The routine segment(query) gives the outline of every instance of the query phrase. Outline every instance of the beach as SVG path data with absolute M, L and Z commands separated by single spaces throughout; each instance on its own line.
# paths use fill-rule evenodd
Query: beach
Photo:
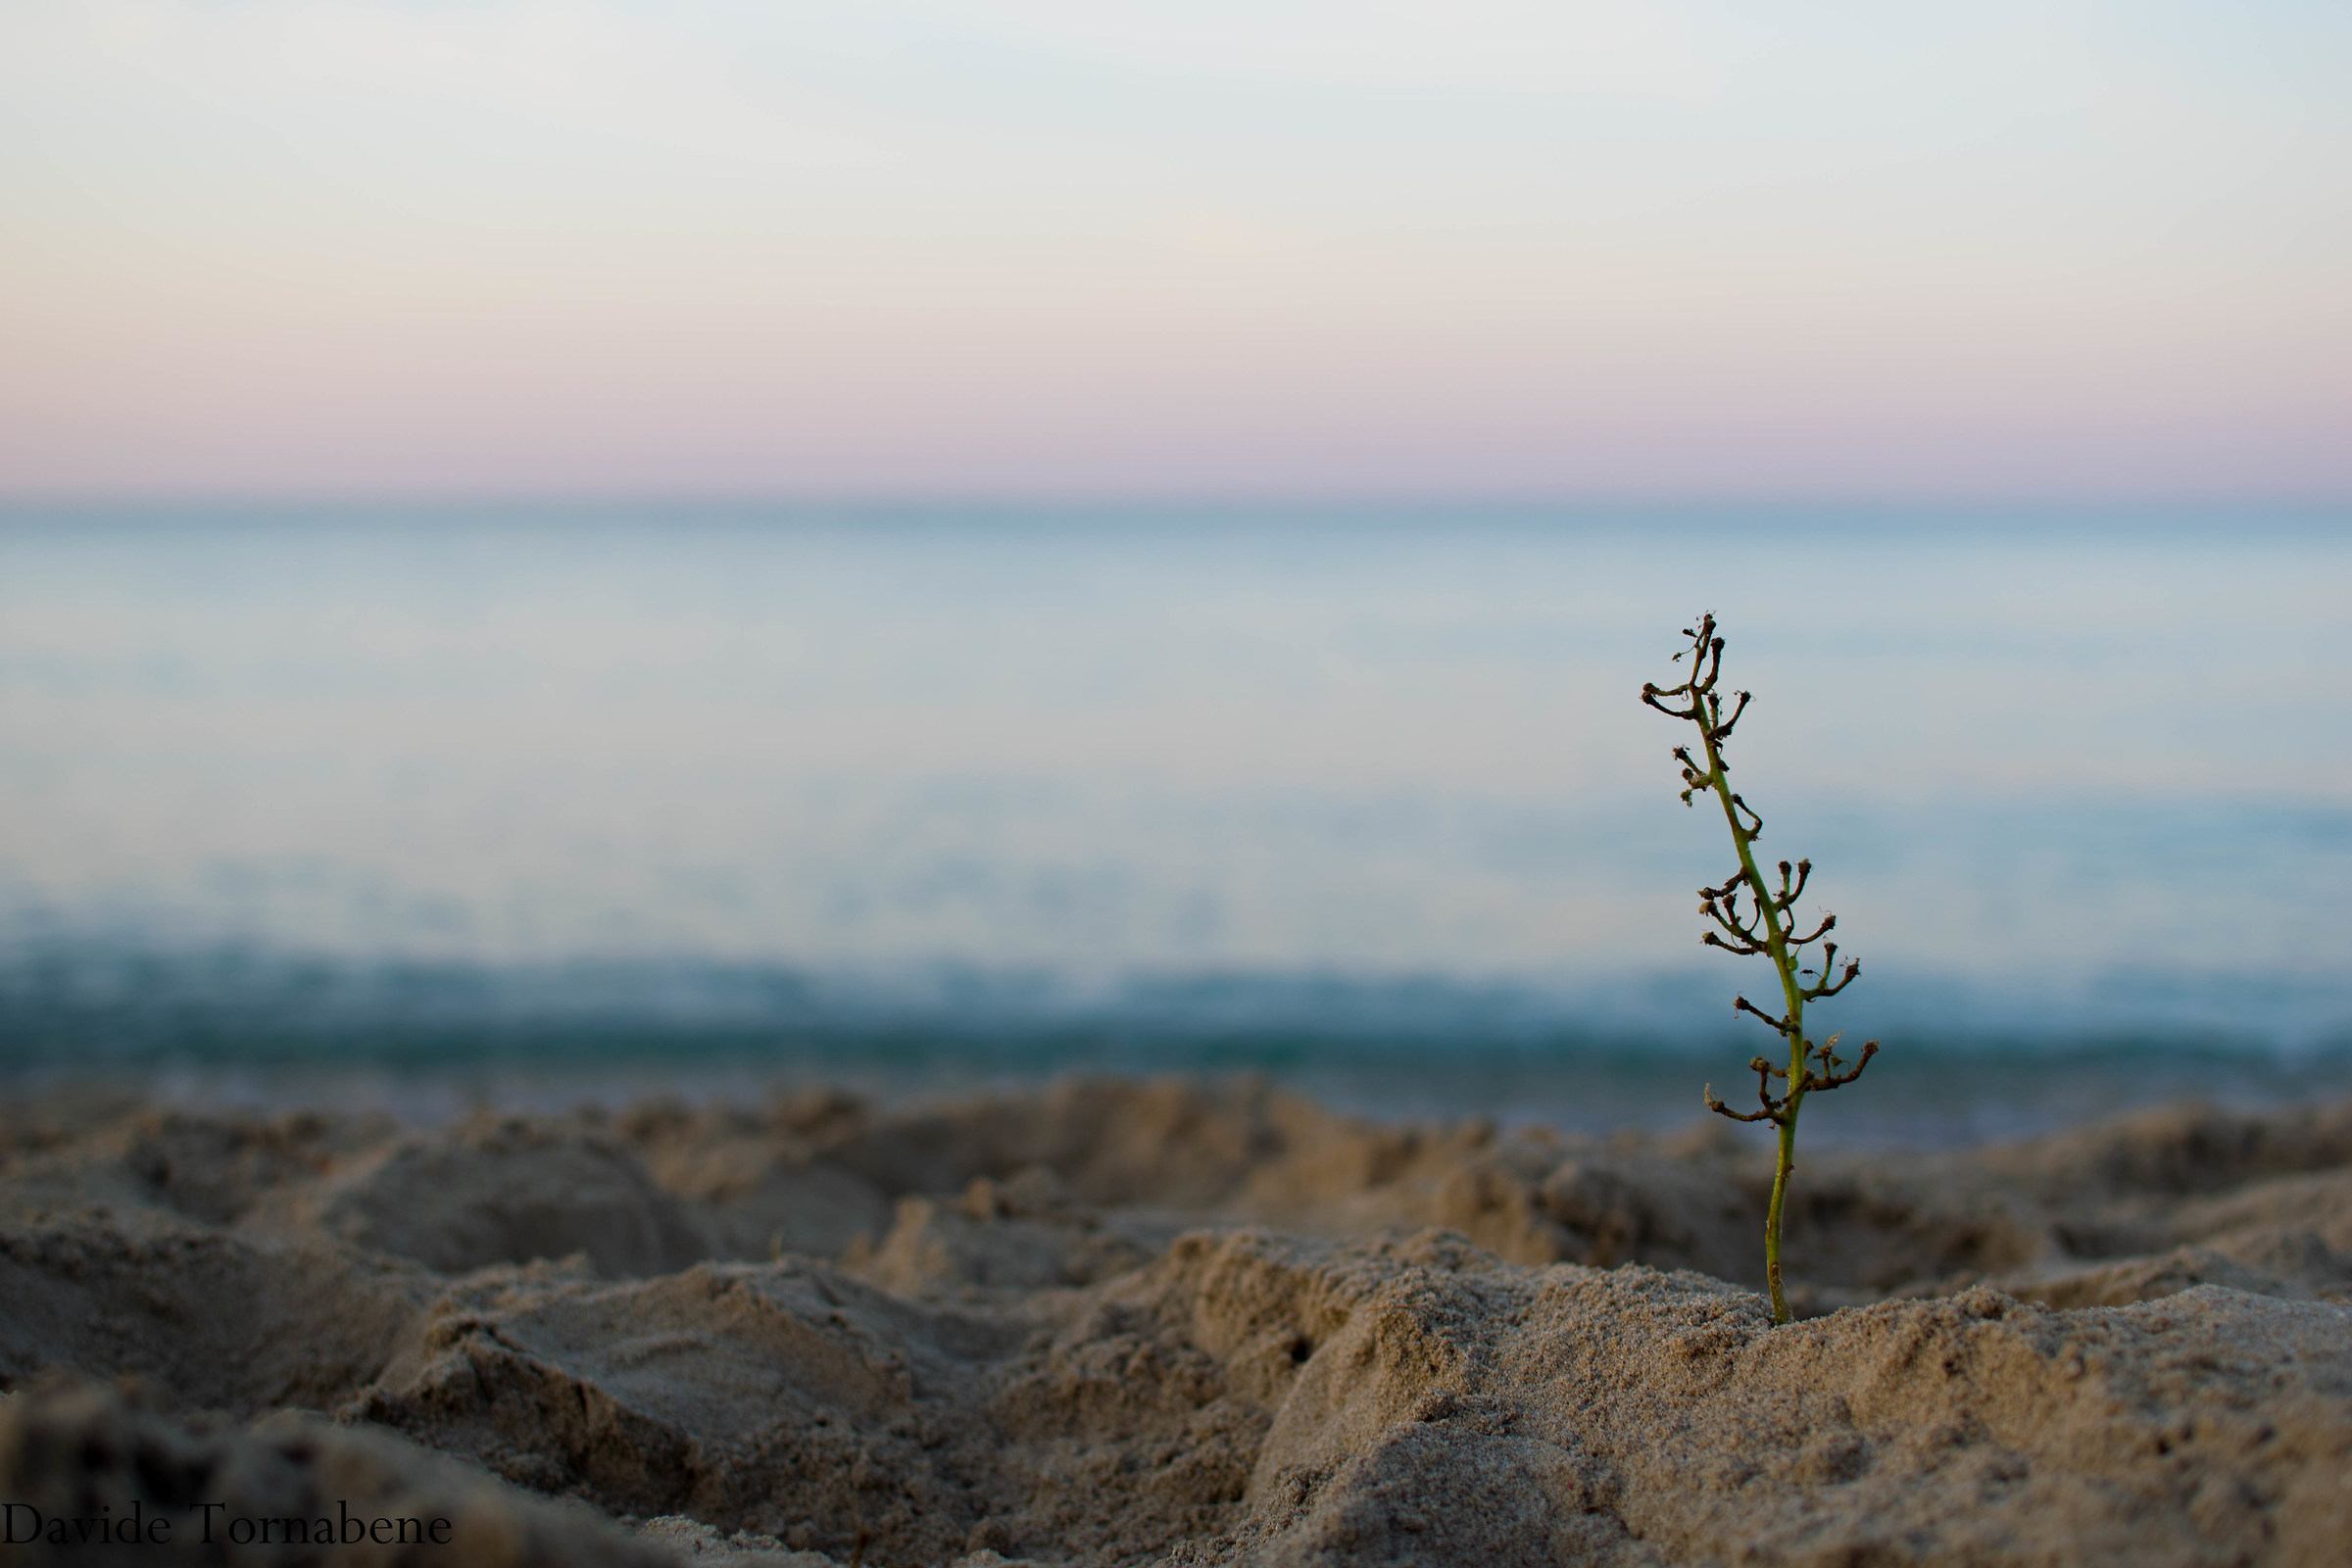
M 2352 1568 L 2352 965 L 2333 918 L 2352 880 L 2352 7 L 1879 7 L 621 3 L 617 0 L 48 0 L 0 16 L 0 1568 Z
M 798 1564 L 1814 1563 L 2330 1563 L 2352 1529 L 2352 1102 L 2250 1113 L 2180 1102 L 2024 1142 L 1936 1152 L 1800 1151 L 1787 1243 L 1796 1322 L 1774 1328 L 1759 1289 L 1767 1156 L 1719 1127 L 1601 1136 L 1342 1115 L 1261 1080 L 1092 1078 L 887 1105 L 808 1084 L 711 1104 L 671 1101 L 411 1127 L 383 1113 L 202 1110 L 60 1090 L 11 1101 L 0 1212 L 0 1469 L 16 1561 L 446 1561 Z

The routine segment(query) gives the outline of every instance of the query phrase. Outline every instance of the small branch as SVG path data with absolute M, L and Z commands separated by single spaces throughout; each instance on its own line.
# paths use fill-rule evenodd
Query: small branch
M 1785 1037 L 1791 1033 L 1791 1022 L 1786 1018 L 1776 1018 L 1751 1003 L 1741 995 L 1735 999 L 1735 1010 L 1748 1012 L 1760 1018 Z
M 1719 906 L 1716 896 L 1702 891 L 1701 913 L 1710 918 L 1727 934 L 1739 941 L 1764 951 L 1761 945 L 1761 934 L 1755 920 L 1741 918 L 1733 899 L 1727 895 Z
M 1742 829 L 1751 840 L 1760 836 L 1763 824 L 1761 816 L 1745 803 L 1742 797 L 1737 794 L 1729 796 L 1729 803 L 1736 812 L 1744 813 L 1749 820 Z
M 1831 1055 L 1826 1045 L 1821 1054 L 1825 1075 L 1817 1075 L 1808 1070 L 1802 1080 L 1802 1092 L 1829 1091 L 1857 1080 L 1880 1048 L 1880 1041 L 1866 1041 L 1860 1056 L 1849 1069 L 1841 1072 L 1836 1070 L 1843 1064 Z
M 1833 914 L 1825 914 L 1813 933 L 1798 937 L 1792 933 L 1788 940 L 1791 948 L 1801 948 L 1819 940 L 1830 931 L 1836 928 L 1837 917 Z
M 1729 737 L 1750 701 L 1751 694 L 1745 691 L 1737 692 L 1738 702 L 1731 716 L 1710 727 L 1709 740 L 1718 745 Z
M 1659 699 L 1680 695 L 1690 690 L 1688 685 L 1670 689 L 1661 689 L 1645 683 L 1642 693 L 1642 702 L 1673 717 L 1696 721 L 1700 717 L 1694 703 L 1691 708 L 1680 710 L 1669 708 Z
M 1803 990 L 1801 994 L 1807 1002 L 1836 996 L 1849 985 L 1859 975 L 1859 960 L 1847 959 L 1843 973 L 1835 983 L 1823 982 Z M 1835 945 L 1832 945 L 1831 952 L 1835 952 Z
M 1783 1124 L 1789 1099 L 1786 1097 L 1774 1097 L 1770 1091 L 1771 1079 L 1776 1076 L 1786 1079 L 1786 1070 L 1775 1067 L 1762 1056 L 1751 1058 L 1749 1066 L 1758 1073 L 1758 1095 L 1761 1106 L 1758 1111 L 1744 1113 L 1732 1110 L 1713 1095 L 1710 1083 L 1702 1090 L 1702 1100 L 1709 1109 L 1730 1119 L 1748 1123 L 1770 1121 L 1777 1125 Z
M 1730 1109 L 1724 1102 L 1712 1095 L 1710 1083 L 1702 1092 L 1703 1101 L 1707 1108 L 1732 1120 L 1748 1123 L 1771 1120 L 1778 1124 L 1778 1115 L 1769 1109 L 1752 1112 L 1740 1112 Z

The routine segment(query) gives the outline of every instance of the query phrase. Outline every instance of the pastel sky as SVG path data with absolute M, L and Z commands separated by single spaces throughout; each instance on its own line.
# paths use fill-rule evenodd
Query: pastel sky
M 0 6 L 0 494 L 1356 494 L 2352 497 L 2352 11 L 2332 0 L 1616 5 L 1560 0 L 8 0 Z

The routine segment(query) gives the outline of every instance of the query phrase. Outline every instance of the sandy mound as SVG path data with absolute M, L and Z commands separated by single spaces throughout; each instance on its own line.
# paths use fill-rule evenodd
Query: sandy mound
M 341 1162 L 318 1182 L 282 1189 L 256 1203 L 250 1217 L 259 1226 L 284 1230 L 317 1229 L 355 1245 L 455 1273 L 505 1261 L 584 1253 L 594 1267 L 613 1275 L 641 1275 L 684 1267 L 706 1253 L 704 1238 L 675 1200 L 658 1187 L 634 1153 L 607 1139 L 569 1127 L 479 1118 L 442 1138 L 398 1140 Z
M 478 1120 L 431 1134 L 362 1120 L 21 1111 L 0 1197 L 0 1376 L 21 1387 L 43 1369 L 140 1381 L 149 1409 L 87 1392 L 18 1396 L 0 1421 L 23 1487 L 100 1487 L 125 1444 L 202 1448 L 212 1477 L 285 1471 L 284 1487 L 466 1491 L 490 1560 L 527 1561 L 589 1515 L 548 1512 L 551 1495 L 638 1531 L 634 1550 L 738 1564 L 1541 1562 L 1645 1563 L 2337 1563 L 2352 1519 L 2352 1105 L 2259 1117 L 2182 1107 L 2010 1148 L 1926 1157 L 1818 1157 L 1800 1172 L 1788 1251 L 1814 1318 L 1774 1330 L 1753 1289 L 1766 1165 L 1722 1133 L 1589 1141 L 1346 1119 L 1253 1085 L 1095 1082 L 886 1114 L 827 1092 L 752 1106 Z M 74 1450 L 75 1421 L 116 1435 Z M 625 1549 L 600 1535 L 571 1561 Z
M 623 1538 L 586 1510 L 523 1497 L 465 1468 L 381 1435 L 283 1417 L 252 1430 L 168 1419 L 98 1389 L 58 1386 L 19 1395 L 0 1406 L 0 1494 L 13 1502 L 9 1561 L 27 1564 L 124 1565 L 177 1558 L 226 1563 L 286 1565 L 331 1561 L 375 1564 L 464 1563 L 488 1568 L 653 1568 L 670 1559 L 660 1548 Z
M 1090 1562 L 1147 1559 L 1187 1546 L 1192 1560 L 1697 1562 L 1746 1553 L 1777 1561 L 2099 1559 L 2150 1563 L 2218 1561 L 2260 1540 L 2282 1561 L 2331 1561 L 2352 1516 L 2352 1313 L 2213 1288 L 2118 1311 L 2055 1313 L 1981 1288 L 1949 1301 L 1894 1302 L 1773 1332 L 1756 1296 L 1690 1273 L 1507 1265 L 1444 1233 L 1354 1249 L 1245 1233 L 1187 1236 L 1155 1264 L 1065 1300 L 1023 1336 L 1000 1317 L 915 1304 L 812 1262 L 713 1266 L 644 1283 L 549 1282 L 448 1302 L 368 1396 L 361 1413 L 542 1490 L 578 1492 L 615 1512 L 690 1512 L 846 1556 L 861 1533 L 884 1561 L 946 1561 L 970 1547 Z
M 133 1215 L 61 1218 L 0 1226 L 0 1375 L 14 1388 L 49 1367 L 144 1382 L 158 1397 L 179 1405 L 243 1412 L 282 1406 L 323 1408 L 339 1401 L 378 1374 L 398 1337 L 437 1287 L 424 1271 L 347 1250 L 290 1244 Z

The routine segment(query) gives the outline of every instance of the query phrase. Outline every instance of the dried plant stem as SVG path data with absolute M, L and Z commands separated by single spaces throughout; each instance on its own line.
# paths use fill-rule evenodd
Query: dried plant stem
M 1836 916 L 1825 914 L 1812 932 L 1800 935 L 1792 909 L 1810 878 L 1811 861 L 1778 861 L 1778 890 L 1761 871 L 1752 850 L 1762 831 L 1762 819 L 1730 785 L 1722 749 L 1751 698 L 1743 691 L 1727 718 L 1718 687 L 1724 644 L 1709 614 L 1685 632 L 1692 644 L 1675 659 L 1692 659 L 1690 679 L 1670 689 L 1644 683 L 1642 701 L 1670 716 L 1690 721 L 1699 731 L 1699 755 L 1683 746 L 1672 753 L 1682 766 L 1684 804 L 1702 791 L 1717 798 L 1731 832 L 1739 867 L 1722 885 L 1700 888 L 1701 912 L 1715 923 L 1702 942 L 1742 956 L 1763 955 L 1771 960 L 1782 989 L 1785 1012 L 1777 1017 L 1740 996 L 1735 1010 L 1755 1014 L 1782 1035 L 1789 1053 L 1786 1069 L 1758 1055 L 1748 1065 L 1758 1074 L 1759 1111 L 1734 1112 L 1705 1088 L 1702 1099 L 1710 1109 L 1737 1121 L 1770 1121 L 1778 1129 L 1778 1152 L 1766 1226 L 1766 1263 L 1775 1323 L 1790 1321 L 1782 1274 L 1781 1239 L 1799 1110 L 1808 1092 L 1838 1088 L 1857 1078 L 1880 1046 L 1870 1040 L 1850 1068 L 1835 1052 L 1839 1035 L 1814 1046 L 1804 1031 L 1804 1005 L 1841 992 L 1858 974 L 1859 962 L 1848 957 L 1836 979 L 1838 944 L 1826 941 L 1817 968 L 1807 966 L 1805 951 L 1836 927 Z M 1786 1084 L 1784 1096 L 1771 1093 L 1774 1077 Z

